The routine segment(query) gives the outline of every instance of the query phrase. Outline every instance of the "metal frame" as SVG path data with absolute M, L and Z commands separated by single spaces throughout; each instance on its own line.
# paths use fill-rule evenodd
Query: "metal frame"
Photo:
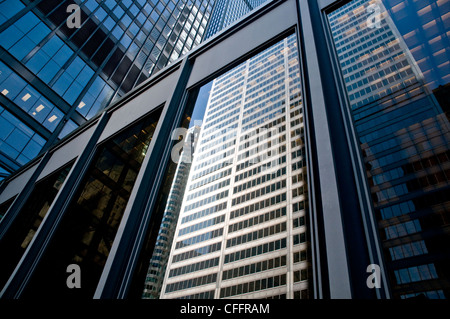
M 129 200 L 112 248 L 93 298 L 127 298 L 137 263 L 144 243 L 149 221 L 170 159 L 170 133 L 180 123 L 190 90 L 197 88 L 203 84 L 290 33 L 297 32 L 304 100 L 304 110 L 309 203 L 309 228 L 312 257 L 312 284 L 313 297 L 317 299 L 340 298 L 389 298 L 389 288 L 384 278 L 382 289 L 370 290 L 366 285 L 366 267 L 373 262 L 384 268 L 370 197 L 360 154 L 346 100 L 341 94 L 342 82 L 336 67 L 336 59 L 325 21 L 326 8 L 342 1 L 324 0 L 274 0 L 267 3 L 200 45 L 185 56 L 159 72 L 114 103 L 103 112 L 68 136 L 50 150 L 46 157 L 50 157 L 62 145 L 70 143 L 83 131 L 95 124 L 96 128 L 88 144 L 78 158 L 37 233 L 1 294 L 2 298 L 19 298 L 53 235 L 91 161 L 103 134 L 115 111 L 134 106 L 139 96 L 170 77 L 176 76 L 175 86 L 165 88 L 166 99 L 158 125 Z M 18 196 L 25 201 L 35 183 L 31 179 Z M 13 206 L 11 217 L 7 216 L 11 220 L 16 216 L 18 207 Z M 41 159 L 36 159 L 20 171 L 25 171 Z M 44 169 L 44 157 L 39 168 Z

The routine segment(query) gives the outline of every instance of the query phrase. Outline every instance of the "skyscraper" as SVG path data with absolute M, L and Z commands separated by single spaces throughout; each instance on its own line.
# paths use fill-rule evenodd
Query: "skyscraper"
M 196 145 L 201 127 L 197 125 L 189 129 L 186 136 L 182 151 L 168 198 L 155 246 L 150 262 L 145 282 L 143 297 L 145 299 L 158 299 L 160 295 L 162 285 L 166 269 L 171 246 L 181 206 L 186 184 L 195 150 Z
M 296 36 L 293 34 L 224 74 L 213 81 L 212 87 L 196 152 L 190 173 L 169 260 L 161 298 L 220 298 L 245 295 L 250 298 L 272 297 L 277 298 L 292 298 L 295 293 L 307 297 L 307 279 L 308 273 L 305 212 L 306 197 L 304 149 L 302 135 L 303 126 L 301 89 L 298 79 L 300 70 L 296 44 Z

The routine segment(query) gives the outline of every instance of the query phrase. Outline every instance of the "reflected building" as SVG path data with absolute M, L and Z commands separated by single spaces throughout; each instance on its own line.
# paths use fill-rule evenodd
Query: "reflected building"
M 274 45 L 214 80 L 206 109 L 199 141 L 187 184 L 160 298 L 279 298 L 306 298 L 308 291 L 308 273 L 305 206 L 307 202 L 303 133 L 302 95 L 298 79 L 300 71 L 295 34 Z
M 443 109 L 438 101 L 447 100 L 449 96 L 444 92 L 434 95 L 432 91 L 450 79 L 448 64 L 434 69 L 429 67 L 443 58 L 438 55 L 449 55 L 448 38 L 444 35 L 414 26 L 418 30 L 407 30 L 412 26 L 413 14 L 409 18 L 409 22 L 404 22 L 405 12 L 401 14 L 397 25 L 394 21 L 399 18 L 395 13 L 408 4 L 418 17 L 419 22 L 425 17 L 428 24 L 441 22 L 425 14 L 433 10 L 445 10 L 442 2 L 425 1 L 420 3 L 421 9 L 416 11 L 408 1 L 402 1 L 393 7 L 390 1 L 379 1 L 353 0 L 328 15 L 330 26 L 354 121 L 362 152 L 388 270 L 393 296 L 397 298 L 406 298 L 422 294 L 431 298 L 444 298 L 449 296 L 449 249 L 446 244 L 450 241 L 447 230 L 450 222 L 449 210 L 450 174 L 448 167 L 450 160 L 450 125 Z M 420 50 L 430 50 L 429 46 L 416 45 L 425 31 L 432 39 L 432 49 L 437 50 L 424 57 Z M 407 33 L 402 35 L 397 26 Z M 436 76 L 438 72 L 448 74 Z
M 161 288 L 165 274 L 168 258 L 176 227 L 186 185 L 193 157 L 195 154 L 195 149 L 201 128 L 197 124 L 188 130 L 183 149 L 176 170 L 167 201 L 166 207 L 164 211 L 154 250 L 150 262 L 145 282 L 145 286 L 142 299 L 159 299 Z

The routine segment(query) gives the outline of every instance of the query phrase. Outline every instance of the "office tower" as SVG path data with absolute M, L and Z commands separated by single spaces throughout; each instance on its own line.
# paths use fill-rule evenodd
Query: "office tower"
M 95 115 L 112 101 L 116 100 L 171 62 L 177 59 L 201 42 L 214 4 L 214 0 L 194 1 L 181 0 L 175 1 L 111 1 L 75 1 L 79 9 L 68 10 L 69 1 L 35 1 L 31 4 L 17 0 L 7 0 L 0 3 L 0 57 L 0 126 L 2 127 L 0 145 L 0 180 L 16 170 Z M 73 12 L 80 14 L 79 27 L 71 25 Z
M 442 243 L 449 243 L 448 227 L 449 213 L 450 175 L 448 169 L 449 161 L 450 125 L 437 99 L 432 93 L 439 85 L 445 85 L 450 76 L 448 63 L 441 60 L 450 55 L 448 37 L 439 33 L 440 29 L 418 28 L 413 15 L 418 15 L 417 21 L 429 26 L 441 21 L 428 14 L 433 10 L 444 10 L 442 2 L 423 1 L 417 9 L 410 2 L 408 10 L 414 10 L 408 22 L 403 11 L 399 26 L 406 35 L 402 36 L 394 21 L 397 16 L 388 12 L 382 1 L 353 0 L 328 15 L 336 49 L 364 159 L 374 207 L 386 260 L 393 295 L 397 298 L 406 298 L 422 294 L 434 298 L 448 297 L 450 272 L 448 267 L 450 260 L 447 247 Z M 429 47 L 417 42 L 420 37 L 431 37 Z M 405 1 L 391 8 L 394 13 L 405 6 Z M 428 56 L 424 56 L 424 50 L 433 50 Z M 444 63 L 438 68 L 433 68 L 440 60 Z M 412 44 L 411 51 L 406 43 Z M 415 51 L 418 61 L 413 56 Z
M 206 39 L 212 36 L 218 32 L 224 29 L 229 25 L 262 4 L 268 0 L 237 0 L 233 1 L 227 0 L 217 0 L 212 14 L 211 21 L 206 32 Z
M 151 259 L 145 282 L 144 292 L 142 297 L 145 299 L 158 299 L 160 294 L 172 242 L 181 206 L 186 184 L 195 150 L 196 145 L 201 127 L 197 125 L 188 130 L 175 174 L 168 197 L 167 204 L 164 213 L 153 253 Z
M 300 71 L 295 33 L 258 54 L 214 80 L 188 182 L 171 251 L 161 298 L 217 298 L 236 297 L 259 298 L 264 297 L 291 298 L 296 294 L 307 296 L 307 278 L 305 212 L 305 164 L 302 137 L 302 98 L 298 77 Z

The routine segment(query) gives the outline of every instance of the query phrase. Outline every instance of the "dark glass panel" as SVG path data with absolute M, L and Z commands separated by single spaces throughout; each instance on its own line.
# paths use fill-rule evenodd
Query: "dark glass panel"
M 69 172 L 72 164 L 70 164 L 58 170 L 48 177 L 37 183 L 34 188 L 27 201 L 15 219 L 7 232 L 0 242 L 0 254 L 1 258 L 0 267 L 0 286 L 4 285 L 13 271 L 34 236 L 47 212 L 61 187 Z
M 58 297 L 92 298 L 101 275 L 138 173 L 157 124 L 161 111 L 157 111 L 138 123 L 104 142 L 98 148 L 91 164 L 64 216 L 25 292 L 25 298 L 33 298 L 37 295 L 41 296 Z M 66 285 L 67 274 L 66 269 L 69 264 L 78 264 L 81 269 L 81 289 L 69 289 Z

